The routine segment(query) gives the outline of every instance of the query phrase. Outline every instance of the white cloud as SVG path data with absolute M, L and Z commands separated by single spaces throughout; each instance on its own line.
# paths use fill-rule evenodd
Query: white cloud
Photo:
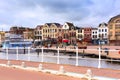
M 109 19 L 114 16 L 120 13 L 120 5 L 119 7 L 120 0 L 103 0 L 105 1 L 99 0 L 75 0 L 71 1 L 67 0 L 59 0 L 61 1 L 55 0 L 9 0 L 1 0 L 0 5 L 0 26 L 1 24 L 0 29 L 2 25 L 3 27 L 4 25 L 4 30 L 9 30 L 10 27 L 15 25 L 22 26 L 31 27 L 35 27 L 39 24 L 42 24 L 50 22 L 57 22 L 63 24 L 67 21 L 70 21 L 79 26 L 91 26 L 96 27 L 102 22 L 108 22 Z

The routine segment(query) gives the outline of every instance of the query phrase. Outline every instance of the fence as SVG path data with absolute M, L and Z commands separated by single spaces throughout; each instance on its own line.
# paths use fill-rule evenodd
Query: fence
M 56 48 L 57 47 L 47 48 L 42 47 L 40 48 L 29 48 L 31 47 L 25 48 L 21 48 L 15 47 L 17 48 L 11 48 L 1 49 L 0 57 L 1 59 L 5 59 L 10 60 L 10 59 L 15 60 L 26 60 L 30 61 L 45 62 L 49 62 L 59 64 L 71 64 L 77 66 L 87 66 L 101 68 L 105 68 L 120 69 L 119 67 L 120 65 L 120 57 L 119 50 L 113 49 L 110 50 L 106 48 L 103 49 L 99 47 L 100 48 L 92 49 L 78 49 L 78 47 L 72 48 L 58 48 L 60 47 Z M 93 57 L 94 55 L 94 58 L 91 58 L 91 56 Z

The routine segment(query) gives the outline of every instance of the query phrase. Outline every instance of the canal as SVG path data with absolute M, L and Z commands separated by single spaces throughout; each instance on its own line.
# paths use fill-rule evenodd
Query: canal
M 1 51 L 0 54 L 0 59 L 4 59 L 15 60 L 25 60 L 29 61 L 42 62 L 43 59 L 43 62 L 57 63 L 58 59 L 58 54 L 57 50 L 56 52 L 51 52 L 47 51 L 47 52 L 44 51 L 42 55 L 42 52 L 37 53 L 35 50 L 29 50 L 31 51 L 25 50 L 26 51 L 22 50 L 17 50 L 19 51 L 13 50 L 8 50 L 8 55 L 6 50 L 3 51 Z M 78 58 L 78 66 L 82 66 L 95 67 L 97 68 L 98 67 L 98 63 L 99 61 L 97 57 L 93 57 L 85 56 L 84 57 L 81 55 L 79 55 Z M 59 64 L 65 64 L 76 65 L 76 55 L 66 54 L 68 53 L 64 54 L 66 53 L 59 53 Z M 120 59 L 117 63 L 117 61 L 114 62 L 113 60 L 109 59 L 101 59 L 101 68 L 106 68 L 115 69 L 119 70 L 120 68 Z

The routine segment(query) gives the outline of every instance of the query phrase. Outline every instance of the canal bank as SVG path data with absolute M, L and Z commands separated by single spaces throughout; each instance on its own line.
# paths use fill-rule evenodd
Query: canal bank
M 98 58 L 99 57 L 99 53 L 100 51 L 101 58 L 104 59 L 120 60 L 120 58 L 119 49 L 113 49 L 109 50 L 111 49 L 105 50 L 106 46 L 105 48 L 103 47 L 104 48 L 99 51 L 99 48 L 91 49 L 78 49 L 78 55 L 84 57 L 85 56 L 93 58 L 91 57 L 95 58 Z M 72 48 L 59 48 L 59 52 L 61 53 L 68 54 L 71 56 L 75 56 L 77 51 L 75 48 L 70 49 Z M 57 53 L 58 51 L 58 49 L 54 47 L 49 47 L 51 48 L 44 48 L 44 51 L 47 52 L 52 52 Z M 39 48 L 39 52 L 41 52 L 41 48 Z

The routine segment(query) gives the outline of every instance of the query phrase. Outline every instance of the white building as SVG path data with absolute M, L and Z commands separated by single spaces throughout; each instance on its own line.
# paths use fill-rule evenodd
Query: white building
M 94 44 L 98 44 L 98 28 L 92 28 L 92 34 L 91 32 L 92 42 Z
M 107 44 L 108 42 L 108 28 L 107 24 L 103 22 L 104 23 L 99 24 L 98 29 L 98 36 L 99 40 L 101 40 L 103 44 Z
M 93 28 L 92 31 L 92 36 L 91 34 L 92 40 L 94 40 L 98 39 L 98 29 L 97 28 Z

